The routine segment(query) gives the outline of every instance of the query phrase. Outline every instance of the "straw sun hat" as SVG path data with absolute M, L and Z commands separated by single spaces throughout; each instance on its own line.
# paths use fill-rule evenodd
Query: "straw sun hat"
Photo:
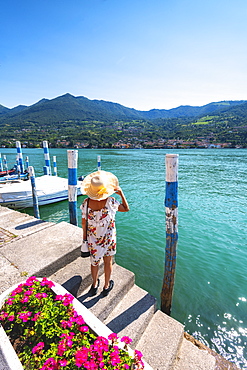
M 87 195 L 90 198 L 94 200 L 101 200 L 105 199 L 111 195 L 116 191 L 114 190 L 119 184 L 117 177 L 113 174 L 112 173 L 101 170 L 88 174 L 82 182 L 81 187 L 81 191 L 83 195 Z

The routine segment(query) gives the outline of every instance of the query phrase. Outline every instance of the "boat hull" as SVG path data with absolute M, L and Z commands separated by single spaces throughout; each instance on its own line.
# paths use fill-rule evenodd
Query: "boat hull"
M 33 207 L 33 199 L 31 181 L 29 180 L 7 184 L 0 184 L 0 206 L 6 206 L 12 209 L 20 209 Z M 38 198 L 38 202 L 39 206 L 50 204 L 68 199 L 68 180 L 60 177 L 44 175 L 35 179 L 36 185 L 36 193 Z M 77 195 L 81 195 L 80 188 L 80 182 L 78 182 L 77 191 Z

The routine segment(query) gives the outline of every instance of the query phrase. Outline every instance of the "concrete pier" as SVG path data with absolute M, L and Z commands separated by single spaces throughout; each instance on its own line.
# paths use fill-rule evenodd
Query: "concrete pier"
M 113 291 L 105 298 L 101 293 L 104 284 L 102 264 L 100 268 L 100 284 L 99 293 L 93 297 L 89 296 L 88 291 L 91 285 L 90 263 L 88 258 L 84 259 L 80 258 L 80 248 L 82 236 L 82 229 L 66 222 L 56 223 L 46 222 L 25 214 L 0 206 L 0 293 L 29 276 L 47 277 L 62 285 L 96 316 L 113 331 L 122 336 L 127 335 L 133 339 L 132 348 L 136 348 L 142 352 L 147 363 L 155 370 L 207 370 L 220 369 L 237 370 L 238 368 L 184 332 L 184 326 L 177 321 L 158 310 L 156 306 L 156 299 L 147 292 L 135 285 L 135 275 L 130 271 L 114 263 L 112 278 L 115 283 Z

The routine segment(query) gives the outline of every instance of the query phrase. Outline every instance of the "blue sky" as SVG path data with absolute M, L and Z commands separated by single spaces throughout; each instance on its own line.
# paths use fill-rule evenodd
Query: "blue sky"
M 227 1 L 217 0 L 43 0 L 8 0 L 1 3 L 0 38 L 0 104 L 10 108 L 20 104 L 31 105 L 43 98 L 51 99 L 66 93 L 89 98 L 115 102 L 125 106 L 141 110 L 157 109 L 168 109 L 183 105 L 203 105 L 211 102 L 225 100 L 247 100 L 247 0 Z

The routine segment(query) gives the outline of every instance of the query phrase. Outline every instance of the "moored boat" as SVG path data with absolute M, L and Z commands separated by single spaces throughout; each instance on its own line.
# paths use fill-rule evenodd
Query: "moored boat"
M 0 183 L 0 206 L 6 206 L 13 209 L 21 209 L 26 208 L 33 207 L 33 201 L 31 180 L 29 179 L 25 181 L 19 180 L 13 181 L 9 183 Z M 55 176 L 43 175 L 35 179 L 36 189 L 38 200 L 39 206 L 57 202 L 68 199 L 68 179 Z M 77 195 L 81 195 L 80 187 L 80 183 L 78 180 L 77 189 Z

